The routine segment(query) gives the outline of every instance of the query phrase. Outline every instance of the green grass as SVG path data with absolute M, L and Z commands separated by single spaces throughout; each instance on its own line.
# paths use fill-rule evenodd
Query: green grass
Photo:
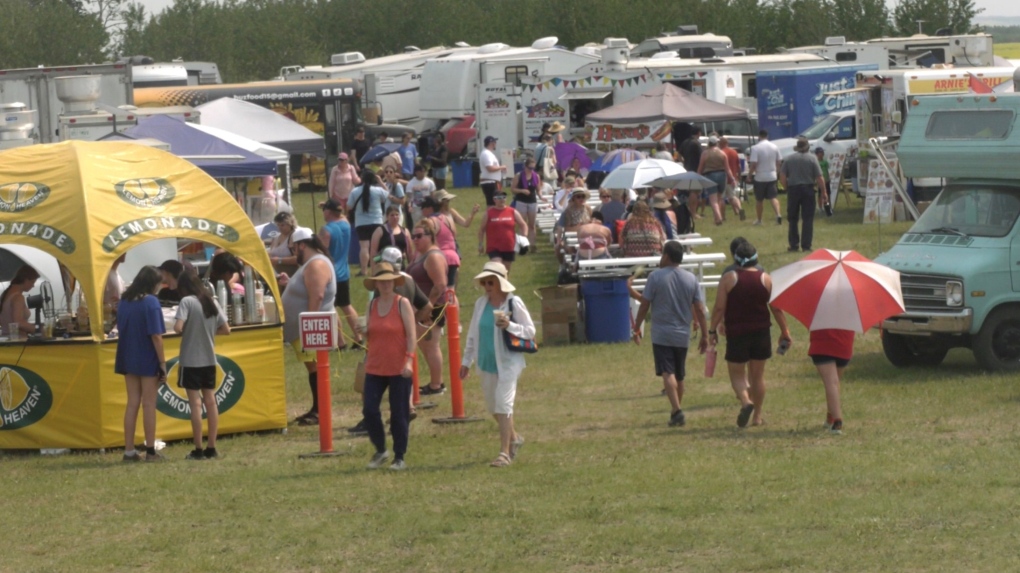
M 1020 43 L 1006 43 L 998 44 L 998 43 L 994 45 L 994 54 L 1009 59 L 1020 59 Z
M 168 446 L 169 464 L 122 466 L 119 452 L 52 457 L 0 455 L 4 497 L 0 571 L 705 571 L 1010 571 L 1018 569 L 1018 406 L 1020 391 L 1015 376 L 982 374 L 968 351 L 954 350 L 939 369 L 897 370 L 884 361 L 876 332 L 861 337 L 844 386 L 845 434 L 836 438 L 821 430 L 825 409 L 822 386 L 806 355 L 806 331 L 796 324 L 792 351 L 769 362 L 765 427 L 736 430 L 737 405 L 724 375 L 705 380 L 701 356 L 688 360 L 687 427 L 667 429 L 668 407 L 652 369 L 650 347 L 630 344 L 545 347 L 530 359 L 518 391 L 516 424 L 528 441 L 515 464 L 502 471 L 486 467 L 498 450 L 494 421 L 443 427 L 428 420 L 451 413 L 448 395 L 413 423 L 405 474 L 365 471 L 371 449 L 366 440 L 337 435 L 336 448 L 349 454 L 337 459 L 301 460 L 297 455 L 318 450 L 316 429 L 292 428 L 289 433 L 238 436 L 221 441 L 224 458 L 215 462 L 185 463 L 188 442 Z M 883 226 L 863 225 L 859 200 L 816 226 L 816 247 L 854 248 L 871 257 L 889 247 L 908 224 Z M 702 225 L 720 251 L 739 232 L 758 245 L 763 264 L 774 269 L 798 257 L 785 252 L 786 226 L 741 224 L 732 220 L 722 227 Z M 553 282 L 555 267 L 549 253 L 515 264 L 513 280 L 537 319 L 540 306 L 532 291 Z M 354 358 L 345 353 L 334 376 L 334 410 L 339 427 L 355 423 L 360 411 L 350 384 Z M 288 414 L 304 412 L 309 402 L 303 369 L 288 356 Z M 485 417 L 476 376 L 465 383 L 467 414 Z M 484 260 L 468 254 L 461 276 L 474 276 Z M 298 196 L 298 218 L 311 225 L 306 196 Z M 459 295 L 468 308 L 477 295 L 464 281 Z M 468 207 L 478 190 L 460 190 L 459 205 Z

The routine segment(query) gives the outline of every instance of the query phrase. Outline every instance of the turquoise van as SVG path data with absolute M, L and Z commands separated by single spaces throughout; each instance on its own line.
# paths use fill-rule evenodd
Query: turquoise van
M 1020 370 L 1020 227 L 1017 223 L 1020 209 L 1020 94 L 929 96 L 913 100 L 897 152 L 904 174 L 909 177 L 945 177 L 945 187 L 913 226 L 890 250 L 875 260 L 900 272 L 906 312 L 883 322 L 883 352 L 895 367 L 938 366 L 950 348 L 969 347 L 980 365 L 987 370 Z

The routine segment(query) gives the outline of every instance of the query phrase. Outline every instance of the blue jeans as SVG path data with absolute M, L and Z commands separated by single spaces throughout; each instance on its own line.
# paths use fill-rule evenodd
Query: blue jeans
M 383 393 L 389 388 L 390 422 L 390 429 L 393 440 L 393 450 L 395 459 L 403 459 L 407 449 L 409 431 L 410 399 L 412 388 L 412 379 L 399 376 L 382 376 L 366 373 L 363 397 L 363 413 L 370 440 L 378 452 L 386 451 L 385 431 L 380 410 Z

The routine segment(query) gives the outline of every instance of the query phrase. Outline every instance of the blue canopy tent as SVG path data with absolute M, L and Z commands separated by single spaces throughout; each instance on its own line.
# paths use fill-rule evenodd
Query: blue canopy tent
M 171 153 L 190 161 L 214 178 L 249 177 L 258 177 L 277 174 L 277 163 L 236 146 L 173 117 L 165 116 L 153 116 L 139 120 L 139 125 L 126 129 L 124 133 L 133 138 L 152 138 L 169 144 Z

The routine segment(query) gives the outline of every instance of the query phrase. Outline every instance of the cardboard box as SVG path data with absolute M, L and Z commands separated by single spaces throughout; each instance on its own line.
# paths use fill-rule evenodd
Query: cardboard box
M 572 336 L 574 331 L 574 324 L 568 322 L 558 323 L 544 323 L 542 325 L 543 338 L 542 345 L 553 345 L 570 344 L 572 340 Z
M 540 289 L 539 293 L 542 300 L 542 324 L 576 322 L 578 317 L 578 284 L 547 287 Z

